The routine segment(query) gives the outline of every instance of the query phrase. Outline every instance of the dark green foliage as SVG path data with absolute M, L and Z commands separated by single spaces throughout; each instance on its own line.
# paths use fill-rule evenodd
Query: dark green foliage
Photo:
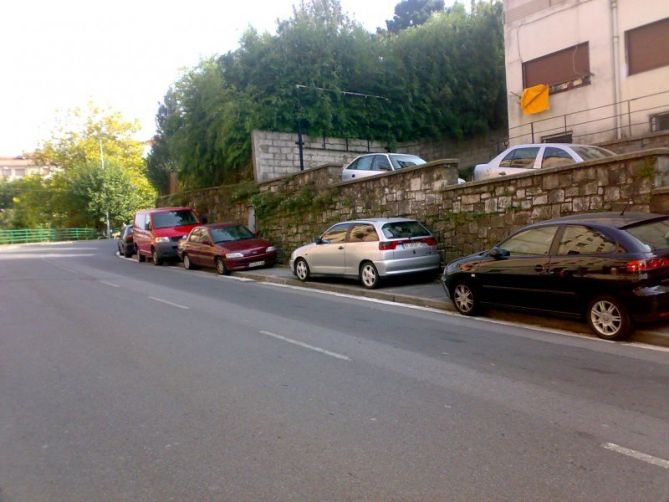
M 421 25 L 427 21 L 433 13 L 444 11 L 444 0 L 402 0 L 395 6 L 393 19 L 386 21 L 387 30 L 396 33 L 409 27 Z
M 152 181 L 163 191 L 166 174 L 175 169 L 181 189 L 198 188 L 252 179 L 250 137 L 253 129 L 295 133 L 299 124 L 305 134 L 374 139 L 393 145 L 400 141 L 421 139 L 462 138 L 484 133 L 505 124 L 506 105 L 501 4 L 480 3 L 471 15 L 459 4 L 442 12 L 438 1 L 403 2 L 397 6 L 411 7 L 417 26 L 395 33 L 370 34 L 343 14 L 338 0 L 312 0 L 295 7 L 292 18 L 280 22 L 275 35 L 248 30 L 241 39 L 239 48 L 215 59 L 207 60 L 185 74 L 167 94 L 157 116 L 158 131 L 148 163 Z M 357 96 L 353 92 L 385 98 Z

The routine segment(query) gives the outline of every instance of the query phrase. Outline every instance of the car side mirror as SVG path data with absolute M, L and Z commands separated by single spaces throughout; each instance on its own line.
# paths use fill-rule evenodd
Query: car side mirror
M 508 257 L 511 253 L 507 250 L 496 246 L 490 250 L 488 254 L 491 257 L 495 259 L 500 259 Z
M 317 237 L 315 237 L 314 242 L 318 245 L 323 244 L 325 241 L 319 236 Z

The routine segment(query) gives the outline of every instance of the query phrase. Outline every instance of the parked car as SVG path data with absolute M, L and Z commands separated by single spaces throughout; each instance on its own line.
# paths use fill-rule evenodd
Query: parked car
M 136 213 L 133 226 L 133 235 L 138 262 L 144 262 L 149 256 L 155 265 L 161 265 L 164 260 L 177 259 L 177 244 L 181 239 L 186 237 L 193 228 L 201 224 L 199 216 L 191 207 L 169 207 L 156 209 L 143 210 Z
M 135 248 L 133 238 L 133 229 L 132 225 L 124 225 L 121 231 L 117 240 L 117 246 L 119 254 L 127 258 L 131 257 L 135 252 Z
M 501 176 L 527 172 L 531 169 L 547 168 L 609 157 L 616 154 L 612 151 L 596 146 L 554 143 L 544 143 L 540 144 L 532 144 L 516 145 L 505 150 L 486 164 L 476 165 L 474 169 L 474 181 Z
M 372 218 L 337 223 L 329 228 L 313 242 L 297 249 L 291 254 L 289 266 L 298 279 L 306 281 L 313 275 L 328 275 L 358 277 L 364 287 L 371 289 L 377 287 L 381 278 L 396 275 L 431 271 L 439 268 L 440 260 L 436 239 L 422 224 L 415 220 L 403 218 Z
M 525 227 L 489 250 L 450 262 L 444 269 L 442 280 L 445 290 L 459 312 L 465 315 L 475 315 L 485 304 L 585 318 L 596 335 L 607 340 L 622 340 L 632 332 L 634 323 L 669 318 L 669 216 L 653 214 L 590 213 L 554 219 Z
M 343 168 L 342 173 L 342 181 L 348 181 L 381 174 L 401 169 L 407 167 L 425 164 L 427 162 L 418 156 L 408 154 L 392 153 L 374 153 L 359 156 Z
M 261 267 L 269 267 L 275 265 L 277 254 L 276 248 L 267 240 L 260 238 L 244 225 L 229 223 L 202 225 L 194 228 L 186 238 L 178 243 L 178 255 L 183 260 L 184 268 L 191 269 L 199 266 L 216 268 L 217 272 L 222 275 L 227 275 L 230 271 Z

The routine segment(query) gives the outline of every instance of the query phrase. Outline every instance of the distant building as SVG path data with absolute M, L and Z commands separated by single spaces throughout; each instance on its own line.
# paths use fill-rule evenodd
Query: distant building
M 595 143 L 665 131 L 669 133 L 669 0 L 504 0 L 504 27 L 510 144 L 549 141 Z M 524 90 L 542 84 L 548 86 L 549 110 L 526 115 L 519 102 Z
M 28 156 L 21 156 L 19 157 L 0 157 L 0 178 L 10 182 L 27 176 L 38 175 L 42 177 L 49 177 L 56 169 L 52 166 L 37 165 L 34 160 Z

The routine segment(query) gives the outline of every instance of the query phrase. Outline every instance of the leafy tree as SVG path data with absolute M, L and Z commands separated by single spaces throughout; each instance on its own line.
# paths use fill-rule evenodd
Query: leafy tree
M 394 7 L 394 16 L 392 20 L 387 20 L 386 24 L 388 31 L 396 33 L 404 29 L 414 26 L 418 26 L 425 23 L 431 16 L 434 12 L 440 12 L 444 10 L 444 0 L 402 0 Z

